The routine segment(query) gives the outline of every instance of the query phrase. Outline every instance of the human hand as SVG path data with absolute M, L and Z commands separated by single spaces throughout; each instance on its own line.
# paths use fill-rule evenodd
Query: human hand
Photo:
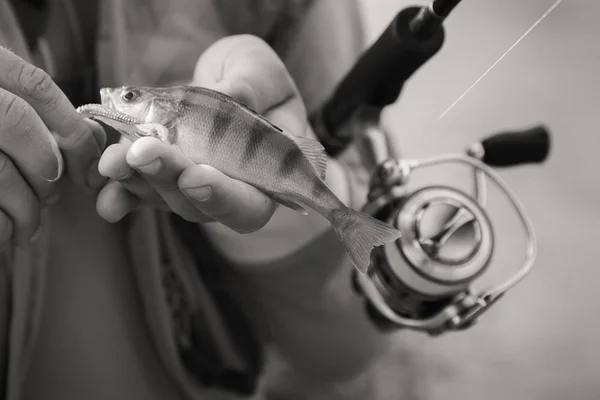
M 252 232 L 264 226 L 273 214 L 276 207 L 272 200 L 252 186 L 230 178 L 215 169 L 205 165 L 196 165 L 172 147 L 152 138 L 142 138 L 132 144 L 125 139 L 107 149 L 100 162 L 100 170 L 102 174 L 112 179 L 98 196 L 98 213 L 108 221 L 117 221 L 136 208 L 146 206 L 157 207 L 175 212 L 188 221 L 198 222 L 217 221 L 238 232 Z M 228 37 L 217 42 L 204 53 L 198 62 L 192 84 L 211 88 L 227 94 L 241 101 L 287 131 L 300 136 L 307 132 L 307 118 L 302 100 L 283 63 L 267 44 L 255 37 L 243 35 Z M 187 189 L 209 185 L 212 189 L 212 193 L 202 193 Z
M 65 174 L 75 183 L 88 188 L 99 188 L 105 180 L 97 171 L 97 162 L 105 142 L 104 131 L 96 124 L 90 121 L 84 122 L 73 106 L 47 73 L 25 61 L 5 48 L 0 47 L 0 248 L 6 246 L 12 239 L 16 245 L 23 246 L 34 238 L 39 226 L 41 208 L 56 201 L 59 196 L 57 181 Z

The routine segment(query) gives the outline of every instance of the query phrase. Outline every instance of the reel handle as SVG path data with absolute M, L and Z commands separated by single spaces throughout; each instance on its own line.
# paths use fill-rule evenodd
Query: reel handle
M 523 131 L 514 131 L 498 133 L 485 139 L 479 143 L 481 152 L 480 160 L 491 167 L 503 167 L 516 166 L 526 164 L 543 163 L 547 158 L 549 154 L 551 145 L 550 140 L 550 135 L 546 127 L 540 125 Z

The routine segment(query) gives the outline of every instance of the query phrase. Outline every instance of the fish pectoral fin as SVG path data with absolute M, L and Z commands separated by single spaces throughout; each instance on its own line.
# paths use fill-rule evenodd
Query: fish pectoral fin
M 159 139 L 167 139 L 169 135 L 167 134 L 169 133 L 166 127 L 160 124 L 156 123 L 145 123 L 141 124 L 134 125 L 137 129 L 145 133 L 149 136 L 155 137 Z
M 309 162 L 319 177 L 324 180 L 327 172 L 328 158 L 324 148 L 318 140 L 297 136 L 285 133 L 285 135 L 295 142 L 295 143 Z
M 295 211 L 299 212 L 304 215 L 308 215 L 308 213 L 307 209 L 303 206 L 290 200 L 277 195 L 271 195 L 272 198 L 277 202 L 282 205 Z

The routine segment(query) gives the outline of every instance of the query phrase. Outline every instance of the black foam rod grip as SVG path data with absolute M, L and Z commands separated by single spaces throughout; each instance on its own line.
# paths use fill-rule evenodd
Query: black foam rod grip
M 535 163 L 541 163 L 545 161 L 550 151 L 550 135 L 547 129 L 543 126 L 537 126 L 527 130 L 518 132 L 505 132 L 494 135 L 486 139 L 481 142 L 484 152 L 482 161 L 488 165 L 493 166 L 514 166 L 522 164 Z
M 416 39 L 410 29 L 410 23 L 420 11 L 421 7 L 409 7 L 399 12 L 391 23 L 373 45 L 364 52 L 354 66 L 337 87 L 334 93 L 324 106 L 322 112 L 323 121 L 329 131 L 333 132 L 339 128 L 354 112 L 361 105 L 377 107 L 382 109 L 396 101 L 405 82 L 423 65 L 440 50 L 444 41 L 444 29 L 439 29 L 430 39 L 422 40 Z
M 434 0 L 432 3 L 432 8 L 435 13 L 439 16 L 444 18 L 448 16 L 453 9 L 459 4 L 461 0 Z

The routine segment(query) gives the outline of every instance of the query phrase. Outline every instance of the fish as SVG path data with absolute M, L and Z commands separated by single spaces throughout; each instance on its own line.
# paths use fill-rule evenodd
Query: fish
M 295 135 L 283 130 L 245 104 L 223 93 L 205 87 L 191 86 L 157 87 L 124 86 L 113 88 L 102 88 L 100 92 L 101 104 L 86 104 L 77 109 L 84 116 L 99 120 L 109 125 L 132 142 L 148 135 L 175 147 L 196 164 L 210 165 L 230 177 L 244 182 L 257 188 L 279 204 L 306 215 L 308 207 L 328 220 L 341 241 L 353 265 L 360 273 L 365 274 L 371 265 L 371 253 L 373 249 L 393 242 L 401 237 L 401 232 L 390 224 L 347 206 L 325 183 L 329 158 L 319 140 Z

